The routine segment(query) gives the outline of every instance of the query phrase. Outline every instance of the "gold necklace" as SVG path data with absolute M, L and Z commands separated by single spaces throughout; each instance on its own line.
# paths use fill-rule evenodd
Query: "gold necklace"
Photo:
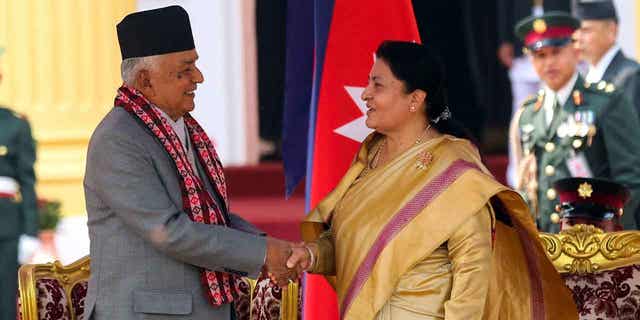
M 379 163 L 384 160 L 385 150 L 387 140 L 386 137 L 385 137 L 380 146 L 376 152 L 373 159 L 368 167 L 370 168 L 368 169 L 373 169 L 377 168 L 378 164 Z M 418 145 L 422 143 L 424 138 L 428 132 L 431 127 L 430 123 L 425 129 L 418 137 L 415 142 L 414 145 Z

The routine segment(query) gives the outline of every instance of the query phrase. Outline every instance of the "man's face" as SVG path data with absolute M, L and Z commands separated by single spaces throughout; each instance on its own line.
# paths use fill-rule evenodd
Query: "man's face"
M 553 90 L 556 91 L 563 87 L 571 78 L 575 72 L 578 59 L 578 52 L 571 43 L 562 47 L 544 47 L 531 53 L 531 57 L 532 63 L 536 72 L 547 86 Z
M 143 91 L 148 99 L 164 111 L 175 120 L 194 109 L 195 105 L 194 101 L 197 84 L 202 83 L 204 79 L 202 74 L 195 64 L 198 58 L 196 49 L 185 51 L 172 53 L 159 56 L 156 68 L 149 69 L 149 84 L 148 93 Z
M 616 40 L 617 32 L 617 25 L 614 21 L 608 20 L 583 20 L 581 23 L 581 27 L 577 33 L 578 46 L 580 50 L 581 57 L 589 63 L 593 65 L 597 64 L 601 58 L 611 46 L 613 46 Z

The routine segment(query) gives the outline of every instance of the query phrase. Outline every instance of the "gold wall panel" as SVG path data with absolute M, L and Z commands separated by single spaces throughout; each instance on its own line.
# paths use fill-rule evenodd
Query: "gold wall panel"
M 26 115 L 30 121 L 38 149 L 36 168 L 38 179 L 37 189 L 39 197 L 62 200 L 64 215 L 84 214 L 85 210 L 82 184 L 87 144 L 91 133 L 104 114 L 112 107 L 115 91 L 121 82 L 119 72 L 120 56 L 115 26 L 126 14 L 135 10 L 135 0 L 0 0 L 0 45 L 6 48 L 5 54 L 0 57 L 0 66 L 3 72 L 3 81 L 0 85 L 0 103 Z

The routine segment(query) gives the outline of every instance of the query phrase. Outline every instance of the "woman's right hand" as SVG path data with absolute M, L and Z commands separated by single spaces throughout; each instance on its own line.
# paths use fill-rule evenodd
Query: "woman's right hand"
M 293 252 L 292 253 L 287 261 L 287 268 L 291 269 L 295 269 L 298 274 L 300 275 L 304 272 L 312 268 L 312 265 L 317 255 L 317 251 L 314 243 L 306 243 L 302 242 L 294 245 L 292 247 Z

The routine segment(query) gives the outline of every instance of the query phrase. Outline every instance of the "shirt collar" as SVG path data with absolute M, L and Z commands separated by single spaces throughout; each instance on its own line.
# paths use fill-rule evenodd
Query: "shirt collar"
M 181 117 L 175 121 L 171 118 L 168 114 L 158 107 L 154 105 L 152 105 L 155 109 L 159 111 L 163 118 L 165 118 L 179 138 L 184 146 L 186 146 L 186 133 L 184 121 L 184 117 Z
M 589 65 L 589 69 L 586 78 L 586 82 L 599 82 L 602 78 L 606 70 L 620 49 L 620 47 L 618 44 L 614 44 L 601 58 L 596 65 Z

